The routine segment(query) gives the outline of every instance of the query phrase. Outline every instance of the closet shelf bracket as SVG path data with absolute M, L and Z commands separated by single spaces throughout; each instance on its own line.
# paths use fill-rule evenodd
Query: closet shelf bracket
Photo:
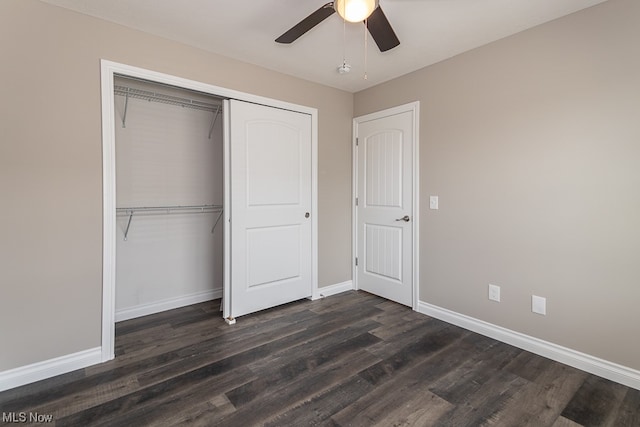
M 213 226 L 211 230 L 211 234 L 213 234 L 216 227 L 220 220 L 222 216 L 224 211 L 221 209 Z
M 122 127 L 125 128 L 126 128 L 126 120 L 128 104 L 129 96 L 129 91 L 127 90 L 125 97 L 125 103 L 123 115 L 122 120 Z
M 216 109 L 212 122 L 210 126 L 208 135 L 208 139 L 211 139 L 212 132 L 215 124 L 217 120 L 220 111 L 220 107 L 219 105 Z
M 124 241 L 126 241 L 128 236 L 129 229 L 131 224 L 133 213 L 134 215 L 134 210 L 130 210 L 129 213 L 129 217 L 126 228 L 124 234 Z

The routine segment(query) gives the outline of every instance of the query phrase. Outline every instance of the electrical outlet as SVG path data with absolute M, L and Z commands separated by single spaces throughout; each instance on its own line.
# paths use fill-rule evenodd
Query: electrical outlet
M 534 295 L 532 295 L 532 312 L 543 315 L 546 315 L 546 298 Z
M 500 293 L 501 289 L 498 285 L 489 284 L 489 295 L 488 293 L 489 300 L 500 302 Z

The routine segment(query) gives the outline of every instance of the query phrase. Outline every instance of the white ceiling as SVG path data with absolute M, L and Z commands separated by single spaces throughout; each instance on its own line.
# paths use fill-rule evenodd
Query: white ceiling
M 466 51 L 607 0 L 380 0 L 380 4 L 401 42 L 400 46 L 385 53 L 380 53 L 370 37 L 368 42 L 367 67 L 367 80 L 364 79 L 365 33 L 363 24 L 347 24 L 345 34 L 343 22 L 336 13 L 290 45 L 283 45 L 273 42 L 277 37 L 328 1 L 322 0 L 41 0 L 53 4 L 197 47 L 212 52 L 348 91 L 355 92 L 440 61 Z M 346 61 L 353 67 L 350 74 L 340 75 L 337 71 L 345 51 Z

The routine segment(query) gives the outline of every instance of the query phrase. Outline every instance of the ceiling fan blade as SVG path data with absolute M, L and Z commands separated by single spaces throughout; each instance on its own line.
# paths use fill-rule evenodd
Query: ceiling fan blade
M 400 44 L 400 42 L 380 6 L 378 6 L 365 22 L 372 37 L 376 43 L 380 51 L 384 52 L 394 48 Z
M 321 7 L 276 39 L 275 41 L 279 43 L 289 44 L 297 39 L 324 20 L 333 14 L 335 10 L 333 6 L 333 2 L 329 2 Z

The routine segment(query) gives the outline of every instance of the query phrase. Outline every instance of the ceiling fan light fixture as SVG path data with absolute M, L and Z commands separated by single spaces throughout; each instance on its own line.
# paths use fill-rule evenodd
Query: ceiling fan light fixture
M 343 19 L 350 22 L 361 22 L 368 18 L 378 6 L 378 0 L 334 0 L 334 8 Z

